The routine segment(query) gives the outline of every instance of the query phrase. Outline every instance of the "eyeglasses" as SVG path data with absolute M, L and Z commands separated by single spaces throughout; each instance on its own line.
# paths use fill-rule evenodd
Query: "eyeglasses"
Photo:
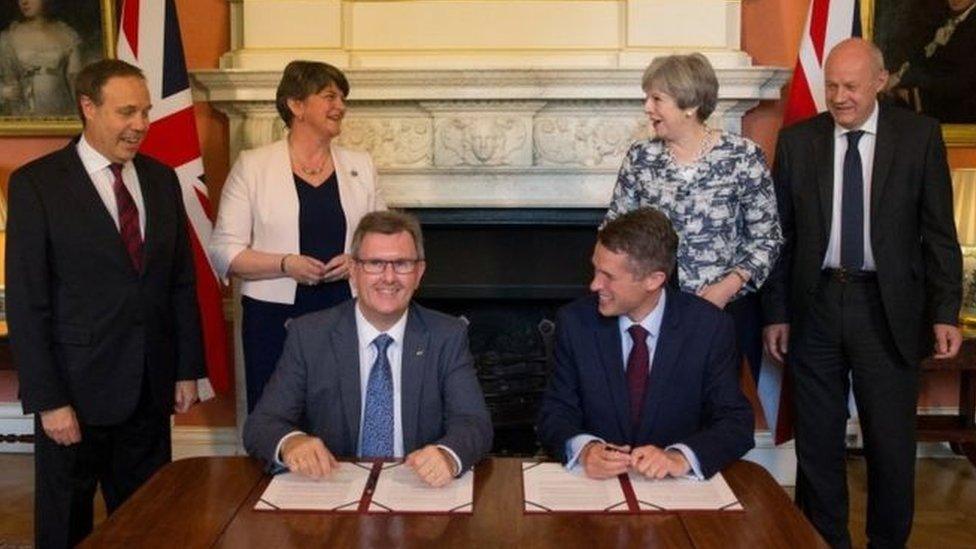
M 383 274 L 386 270 L 387 266 L 392 266 L 394 273 L 399 274 L 409 274 L 414 272 L 418 263 L 424 259 L 398 259 L 394 260 L 366 259 L 355 258 L 355 261 L 362 266 L 364 272 L 371 274 Z

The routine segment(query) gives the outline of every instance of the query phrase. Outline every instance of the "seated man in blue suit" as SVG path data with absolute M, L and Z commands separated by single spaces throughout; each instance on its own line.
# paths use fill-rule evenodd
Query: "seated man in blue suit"
M 422 235 L 416 219 L 403 213 L 381 211 L 363 217 L 352 238 L 351 251 L 355 263 L 350 274 L 358 297 L 327 310 L 299 317 L 290 322 L 283 354 L 254 411 L 247 420 L 243 435 L 246 451 L 272 465 L 282 465 L 295 472 L 317 478 L 329 476 L 338 465 L 335 457 L 404 458 L 422 480 L 433 486 L 443 486 L 481 459 L 491 447 L 493 430 L 469 351 L 466 328 L 460 320 L 410 303 L 425 269 Z
M 677 237 L 667 218 L 655 209 L 640 208 L 608 222 L 599 233 L 593 256 L 594 276 L 590 286 L 594 294 L 567 305 L 557 315 L 555 368 L 541 405 L 537 433 L 546 449 L 573 470 L 580 468 L 591 478 L 607 478 L 632 470 L 652 478 L 691 476 L 706 479 L 744 455 L 753 445 L 753 413 L 739 386 L 735 337 L 731 317 L 703 299 L 669 288 L 666 283 L 674 271 Z

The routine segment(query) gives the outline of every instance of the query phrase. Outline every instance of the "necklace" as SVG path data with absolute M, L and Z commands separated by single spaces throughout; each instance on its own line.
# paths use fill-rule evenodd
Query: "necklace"
M 671 145 L 667 145 L 665 148 L 673 163 L 681 165 L 690 165 L 702 159 L 710 149 L 712 142 L 712 136 L 718 132 L 710 128 L 705 128 L 704 133 L 701 139 L 699 148 L 696 155 L 692 158 L 684 162 L 679 162 Z
M 294 164 L 303 175 L 313 177 L 317 176 L 323 173 L 331 160 L 331 156 L 327 156 L 317 165 L 308 165 L 296 158 L 292 150 L 292 159 Z

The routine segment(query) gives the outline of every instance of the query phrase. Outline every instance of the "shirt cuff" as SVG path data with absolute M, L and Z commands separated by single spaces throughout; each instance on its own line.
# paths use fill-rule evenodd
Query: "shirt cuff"
M 457 473 L 455 476 L 455 478 L 459 477 L 464 471 L 463 470 L 461 461 L 457 454 L 450 448 L 446 446 L 438 444 L 436 447 L 446 452 L 453 459 Z
M 288 433 L 280 439 L 275 449 L 274 456 L 274 464 L 280 467 L 288 467 L 282 462 L 281 450 L 284 443 L 287 439 L 297 435 L 301 435 L 305 434 L 304 432 L 297 430 Z
M 664 449 L 667 451 L 672 450 L 676 450 L 681 453 L 691 466 L 691 471 L 684 477 L 698 480 L 704 480 L 704 476 L 702 475 L 699 462 L 693 450 L 685 444 L 679 443 L 668 446 Z
M 588 434 L 580 434 L 569 439 L 566 443 L 566 456 L 567 460 L 565 466 L 566 469 L 573 472 L 578 472 L 581 468 L 579 461 L 580 454 L 585 446 L 591 442 L 595 441 L 605 443 L 604 439 Z

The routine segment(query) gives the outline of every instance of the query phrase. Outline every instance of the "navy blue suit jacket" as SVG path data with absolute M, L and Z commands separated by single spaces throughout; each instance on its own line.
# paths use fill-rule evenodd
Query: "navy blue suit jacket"
M 552 455 L 566 461 L 566 441 L 579 434 L 591 434 L 614 444 L 639 446 L 651 444 L 662 448 L 679 442 L 687 445 L 697 456 L 704 476 L 709 477 L 744 455 L 753 445 L 754 420 L 751 407 L 740 390 L 738 379 L 738 356 L 731 317 L 699 297 L 668 288 L 663 320 L 652 362 L 640 425 L 636 432 L 631 427 L 627 386 L 617 317 L 604 317 L 598 312 L 596 295 L 591 295 L 563 307 L 557 314 L 556 342 L 554 371 L 541 405 L 537 429 L 540 440 Z

